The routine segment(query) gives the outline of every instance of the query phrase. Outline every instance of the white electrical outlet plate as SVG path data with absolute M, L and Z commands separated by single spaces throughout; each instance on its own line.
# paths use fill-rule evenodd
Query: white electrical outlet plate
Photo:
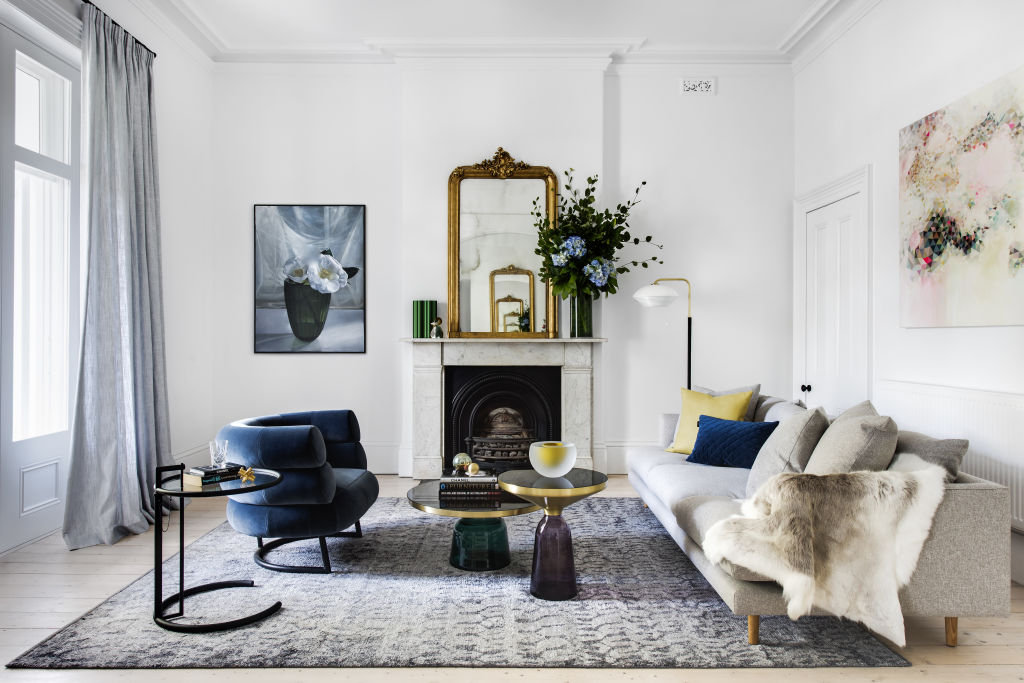
M 717 95 L 717 77 L 713 77 L 691 78 L 682 78 L 680 81 L 680 93 L 683 95 Z

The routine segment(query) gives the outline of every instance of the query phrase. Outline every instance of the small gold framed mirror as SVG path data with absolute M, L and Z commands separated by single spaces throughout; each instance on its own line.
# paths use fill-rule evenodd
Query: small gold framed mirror
M 450 174 L 448 188 L 449 226 L 448 302 L 449 337 L 512 337 L 557 338 L 557 308 L 555 298 L 549 287 L 535 276 L 541 265 L 541 257 L 534 253 L 538 242 L 532 203 L 539 198 L 552 225 L 556 214 L 557 179 L 551 168 L 531 165 L 516 160 L 500 146 L 492 158 L 471 166 L 460 166 Z M 511 313 L 516 313 L 516 323 L 512 322 Z
M 533 317 L 535 308 L 533 304 L 535 289 L 533 272 L 528 269 L 518 268 L 513 263 L 504 268 L 490 272 L 491 332 L 528 332 L 534 328 Z M 506 318 L 514 311 L 518 317 L 515 328 L 508 327 Z

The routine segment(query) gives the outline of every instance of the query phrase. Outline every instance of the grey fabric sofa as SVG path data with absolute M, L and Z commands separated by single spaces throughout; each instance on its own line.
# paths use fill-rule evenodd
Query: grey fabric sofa
M 914 576 L 899 595 L 904 615 L 945 617 L 947 646 L 956 646 L 958 616 L 1006 616 L 1010 606 L 1010 528 L 1009 493 L 1006 487 L 961 473 L 955 482 L 947 483 L 945 497 L 937 510 L 930 536 L 923 547 Z M 701 549 L 705 533 L 716 521 L 739 513 L 750 469 L 709 466 L 685 462 L 686 456 L 665 451 L 673 436 L 678 414 L 663 414 L 660 445 L 633 449 L 628 456 L 628 478 L 634 488 L 694 565 L 700 571 L 736 615 L 747 615 L 749 643 L 758 644 L 760 615 L 786 615 L 786 604 L 779 585 L 740 566 L 711 563 Z M 760 396 L 754 417 L 756 421 L 772 421 L 804 408 L 777 398 Z

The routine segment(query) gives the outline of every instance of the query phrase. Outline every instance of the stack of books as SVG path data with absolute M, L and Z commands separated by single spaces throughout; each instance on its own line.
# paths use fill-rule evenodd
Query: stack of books
M 464 475 L 441 475 L 439 486 L 439 495 L 441 499 L 449 501 L 454 500 L 466 501 L 470 500 L 489 501 L 498 501 L 502 495 L 496 474 L 487 473 L 472 476 Z
M 182 476 L 182 484 L 189 486 L 203 486 L 214 483 L 233 480 L 239 478 L 239 471 L 242 467 L 242 465 L 226 462 L 221 466 L 209 465 L 194 467 L 187 470 Z

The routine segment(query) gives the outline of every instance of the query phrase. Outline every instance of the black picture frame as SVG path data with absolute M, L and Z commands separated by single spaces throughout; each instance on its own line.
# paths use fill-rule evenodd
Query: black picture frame
M 254 244 L 253 353 L 366 353 L 366 273 L 365 242 L 366 204 L 255 204 L 253 208 Z

